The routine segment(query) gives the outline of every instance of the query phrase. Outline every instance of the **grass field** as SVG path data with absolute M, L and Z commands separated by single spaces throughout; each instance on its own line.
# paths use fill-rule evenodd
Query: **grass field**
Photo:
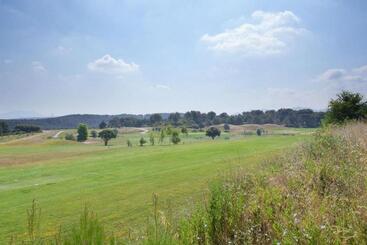
M 53 131 L 18 139 L 4 141 L 0 146 L 0 240 L 8 239 L 12 234 L 24 234 L 26 230 L 26 209 L 30 207 L 32 200 L 36 198 L 42 209 L 42 233 L 51 234 L 60 227 L 77 221 L 82 208 L 86 204 L 96 211 L 108 228 L 118 233 L 127 231 L 129 227 L 141 228 L 150 212 L 152 193 L 157 193 L 163 202 L 170 201 L 176 213 L 188 212 L 194 202 L 201 199 L 207 188 L 209 181 L 222 173 L 239 166 L 252 171 L 256 168 L 256 164 L 270 155 L 308 138 L 310 130 L 294 130 L 294 134 L 284 135 L 278 134 L 259 137 L 228 133 L 215 140 L 209 140 L 201 132 L 189 134 L 179 146 L 169 144 L 138 147 L 137 142 L 142 135 L 148 140 L 149 136 L 136 131 L 126 132 L 111 142 L 111 146 L 105 148 L 100 141 L 92 140 L 87 144 L 73 142 L 52 138 Z M 126 146 L 126 139 L 133 139 L 134 147 L 130 148 Z

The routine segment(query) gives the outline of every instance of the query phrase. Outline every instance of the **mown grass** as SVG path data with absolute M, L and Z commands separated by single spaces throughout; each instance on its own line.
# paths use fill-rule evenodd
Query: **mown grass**
M 80 212 L 86 204 L 97 213 L 106 230 L 113 232 L 117 237 L 126 235 L 130 227 L 140 231 L 145 229 L 146 218 L 149 214 L 152 193 L 158 193 L 164 203 L 169 199 L 176 210 L 175 215 L 187 214 L 194 203 L 202 198 L 202 193 L 207 191 L 208 182 L 224 171 L 241 166 L 249 170 L 269 155 L 303 140 L 309 136 L 302 135 L 286 136 L 247 137 L 235 140 L 216 140 L 200 139 L 196 141 L 191 139 L 180 145 L 162 145 L 128 148 L 124 142 L 130 135 L 111 142 L 112 147 L 103 147 L 102 143 L 88 145 L 60 140 L 49 139 L 36 144 L 0 145 L 0 160 L 4 163 L 0 168 L 0 240 L 8 239 L 13 233 L 26 238 L 26 211 L 35 198 L 42 209 L 41 224 L 40 231 L 44 236 L 56 234 L 60 225 L 66 230 L 70 230 L 73 224 L 78 222 Z M 132 138 L 138 138 L 139 133 Z

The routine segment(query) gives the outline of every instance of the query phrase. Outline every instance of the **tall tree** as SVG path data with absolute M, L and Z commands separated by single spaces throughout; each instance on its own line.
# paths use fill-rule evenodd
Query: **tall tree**
M 86 124 L 79 124 L 77 131 L 78 132 L 77 139 L 80 142 L 86 141 L 88 137 L 88 128 Z
M 161 123 L 163 119 L 162 118 L 161 114 L 157 113 L 151 115 L 149 120 L 150 120 L 151 125 L 157 125 Z

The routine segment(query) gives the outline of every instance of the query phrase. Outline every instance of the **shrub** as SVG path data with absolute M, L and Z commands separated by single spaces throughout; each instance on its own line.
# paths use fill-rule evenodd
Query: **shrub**
M 65 138 L 65 140 L 69 140 L 74 141 L 76 140 L 74 135 L 71 133 L 66 133 Z
M 178 144 L 181 140 L 179 136 L 179 133 L 177 131 L 173 131 L 172 134 L 171 138 L 171 142 L 174 144 Z
M 147 143 L 145 139 L 143 138 L 145 137 L 141 137 L 139 141 L 139 143 L 141 147 L 145 145 L 143 144 L 146 144 Z
M 93 130 L 91 132 L 91 137 L 96 138 L 97 138 L 98 134 L 97 131 Z
M 128 139 L 127 141 L 127 145 L 128 147 L 132 147 L 133 146 L 132 142 Z

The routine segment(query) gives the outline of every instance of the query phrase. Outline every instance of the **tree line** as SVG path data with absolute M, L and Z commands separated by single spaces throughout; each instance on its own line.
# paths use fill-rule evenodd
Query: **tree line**
M 284 125 L 288 127 L 295 127 L 312 128 L 319 127 L 324 116 L 325 112 L 316 112 L 310 109 L 295 110 L 291 109 L 280 109 L 278 110 L 269 110 L 265 111 L 259 110 L 254 110 L 234 115 L 230 115 L 226 113 L 217 114 L 213 111 L 206 113 L 198 111 L 189 111 L 185 113 L 179 113 L 177 112 L 168 114 L 168 117 L 163 117 L 160 113 L 153 114 L 148 118 L 126 117 L 119 117 L 117 116 L 111 119 L 108 123 L 108 127 L 131 127 L 154 126 L 162 124 L 170 124 L 174 126 L 184 126 L 198 129 L 219 124 L 232 124 L 236 125 L 247 124 L 277 124 Z

